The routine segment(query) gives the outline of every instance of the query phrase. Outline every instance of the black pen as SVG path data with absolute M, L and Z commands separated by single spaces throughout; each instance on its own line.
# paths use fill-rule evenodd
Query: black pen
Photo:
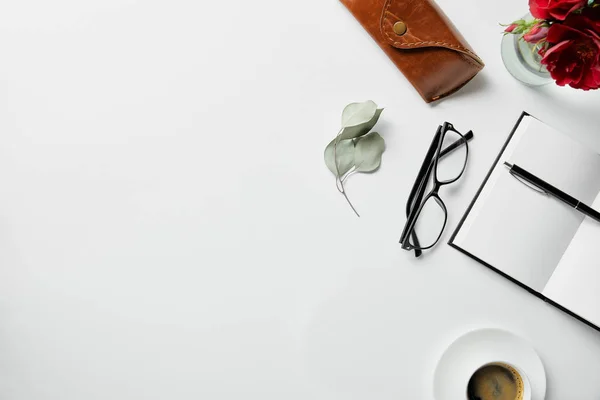
M 516 165 L 505 162 L 504 164 L 509 168 L 512 175 L 528 183 L 533 186 L 538 190 L 547 194 L 557 199 L 582 213 L 587 216 L 599 222 L 600 222 L 600 212 L 597 211 L 578 200 L 527 171 Z

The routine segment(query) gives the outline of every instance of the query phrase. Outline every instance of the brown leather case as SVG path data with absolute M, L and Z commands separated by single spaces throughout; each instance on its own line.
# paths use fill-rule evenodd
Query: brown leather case
M 473 78 L 484 66 L 483 61 L 476 55 L 462 36 L 433 0 L 339 0 L 344 4 L 402 72 L 427 103 L 440 99 L 453 93 L 461 88 Z

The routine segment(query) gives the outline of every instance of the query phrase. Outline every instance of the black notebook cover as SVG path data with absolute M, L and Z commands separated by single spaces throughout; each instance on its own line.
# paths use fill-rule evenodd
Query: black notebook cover
M 524 117 L 531 115 L 527 112 L 523 112 L 514 126 L 508 138 L 490 169 L 483 182 L 452 235 L 448 243 L 452 247 L 509 280 L 546 302 L 600 332 L 600 327 L 599 327 L 548 298 L 541 293 L 526 285 L 503 272 L 457 245 L 454 241 L 457 235 L 461 229 L 465 221 L 488 181 L 494 169 L 498 163 Z

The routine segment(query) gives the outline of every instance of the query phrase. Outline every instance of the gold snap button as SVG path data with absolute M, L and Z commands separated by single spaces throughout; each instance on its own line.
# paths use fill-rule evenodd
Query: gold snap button
M 401 21 L 399 21 L 395 23 L 393 27 L 394 32 L 399 36 L 401 36 L 405 34 L 407 30 L 407 27 L 405 23 Z

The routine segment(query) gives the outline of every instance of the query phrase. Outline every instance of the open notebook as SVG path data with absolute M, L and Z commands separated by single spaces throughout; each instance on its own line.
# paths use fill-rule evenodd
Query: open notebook
M 535 191 L 511 175 L 503 162 L 514 163 L 599 211 L 600 209 L 600 154 L 552 128 L 524 112 L 479 191 L 450 240 L 451 245 L 527 289 L 538 296 L 598 330 L 600 325 L 600 224 L 554 198 Z

